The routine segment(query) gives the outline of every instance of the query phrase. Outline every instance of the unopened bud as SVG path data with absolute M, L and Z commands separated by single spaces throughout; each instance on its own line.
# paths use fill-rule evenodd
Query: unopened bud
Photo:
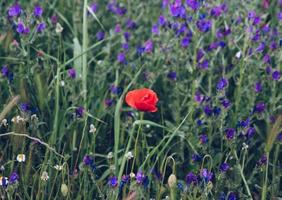
M 168 184 L 169 188 L 173 188 L 176 184 L 177 180 L 176 176 L 173 174 L 171 174 L 168 179 Z
M 61 192 L 64 197 L 66 197 L 68 193 L 68 188 L 66 184 L 64 182 L 61 186 Z

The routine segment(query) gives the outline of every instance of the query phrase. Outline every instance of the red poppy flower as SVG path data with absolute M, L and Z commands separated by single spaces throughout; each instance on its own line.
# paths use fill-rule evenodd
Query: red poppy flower
M 142 88 L 143 89 L 139 89 L 128 92 L 125 99 L 126 103 L 131 107 L 140 111 L 149 112 L 156 112 L 157 110 L 156 103 L 158 102 L 158 98 L 156 93 L 150 89 Z

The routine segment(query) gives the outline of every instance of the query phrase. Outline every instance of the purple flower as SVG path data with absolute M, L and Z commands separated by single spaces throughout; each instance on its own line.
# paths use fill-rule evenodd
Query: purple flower
M 22 11 L 21 6 L 17 3 L 16 3 L 8 9 L 8 16 L 11 17 L 19 16 L 20 15 Z
M 136 21 L 135 23 L 133 20 L 129 19 L 126 21 L 126 27 L 129 29 L 136 29 L 137 27 Z
M 101 31 L 100 31 L 96 33 L 96 39 L 99 41 L 103 40 L 105 36 L 105 32 Z
M 141 171 L 138 171 L 136 175 L 136 180 L 137 184 L 142 184 L 145 178 L 145 174 Z
M 264 153 L 259 160 L 257 162 L 257 167 L 260 167 L 266 164 L 267 162 L 267 157 Z
M 162 15 L 160 16 L 158 22 L 159 20 L 159 25 L 161 26 L 165 26 L 167 21 L 166 22 L 166 18 Z
M 197 54 L 196 61 L 198 62 L 202 61 L 201 60 L 204 56 L 205 55 L 203 50 L 201 49 L 200 48 L 197 52 Z
M 42 22 L 38 24 L 36 29 L 38 33 L 39 33 L 43 32 L 46 28 L 46 24 L 43 22 Z
M 198 8 L 199 10 L 200 4 L 198 1 L 199 0 L 186 0 L 186 2 L 187 6 L 191 8 L 192 10 L 196 11 Z
M 281 21 L 282 21 L 282 12 L 279 12 L 277 15 L 278 20 Z
M 205 69 L 204 70 L 208 69 L 209 65 L 209 61 L 206 59 L 204 59 L 204 60 L 198 63 L 198 67 L 201 69 Z
M 189 46 L 190 42 L 191 41 L 189 37 L 184 37 L 181 41 L 181 45 L 183 48 L 187 48 Z
M 43 13 L 43 10 L 41 6 L 40 5 L 36 5 L 34 8 L 33 13 L 35 17 L 41 17 Z
M 131 34 L 129 32 L 125 32 L 124 35 L 125 40 L 128 42 L 130 40 Z
M 263 52 L 265 48 L 266 47 L 265 42 L 261 42 L 259 46 L 257 47 L 256 51 L 259 52 Z
M 98 9 L 98 4 L 95 2 L 93 2 L 90 6 L 91 11 L 94 13 L 96 13 Z
M 269 54 L 266 54 L 263 58 L 264 63 L 269 63 L 271 58 L 270 58 Z
M 129 45 L 126 41 L 125 43 L 122 43 L 122 47 L 124 50 L 128 50 L 129 49 Z
M 172 79 L 170 80 L 176 81 L 177 77 L 177 73 L 175 71 L 171 71 L 167 74 L 167 78 Z
M 229 141 L 233 139 L 235 135 L 235 129 L 231 128 L 228 128 L 225 132 L 225 134 L 228 141 L 229 139 Z
M 277 137 L 277 140 L 280 142 L 282 142 L 282 132 L 280 132 Z
M 256 129 L 253 127 L 249 127 L 246 132 L 247 139 L 248 138 L 250 138 L 254 136 L 256 132 Z
M 221 100 L 221 103 L 226 110 L 229 106 L 230 107 L 231 104 L 229 100 L 228 99 L 225 99 Z
M 29 103 L 21 103 L 20 105 L 20 109 L 24 112 L 28 112 L 30 110 L 30 106 Z
M 115 33 L 120 33 L 121 31 L 121 25 L 120 24 L 116 24 L 115 27 L 114 31 L 115 29 Z
M 78 118 L 82 118 L 85 112 L 85 109 L 81 106 L 79 108 L 78 106 L 75 110 L 75 113 Z
M 114 103 L 115 102 L 111 99 L 105 99 L 104 102 L 105 106 L 108 107 L 112 106 Z
M 118 178 L 115 176 L 113 176 L 109 178 L 108 183 L 111 187 L 116 187 L 118 184 Z
M 213 173 L 210 171 L 207 170 L 209 169 L 203 168 L 200 172 L 201 177 L 207 182 L 212 180 L 213 176 Z
M 138 45 L 136 49 L 137 55 L 140 56 L 144 53 L 145 49 L 143 46 L 139 45 Z
M 200 30 L 198 31 L 204 32 L 204 33 L 209 31 L 211 29 L 212 23 L 211 21 L 203 19 L 204 20 L 199 20 L 196 22 L 197 28 Z
M 258 93 L 262 92 L 262 84 L 260 82 L 256 82 L 258 83 L 255 83 L 255 92 Z
M 260 113 L 261 113 L 265 111 L 265 103 L 263 102 L 258 102 L 255 106 L 254 111 Z
M 267 66 L 266 68 L 266 72 L 267 74 L 271 74 L 272 70 L 271 66 Z
M 89 166 L 93 164 L 94 162 L 94 161 L 93 157 L 89 155 L 85 155 L 83 159 L 83 161 L 84 165 Z
M 202 103 L 204 99 L 204 95 L 203 95 L 198 91 L 197 91 L 194 96 L 194 100 L 199 103 Z
M 9 71 L 8 67 L 4 65 L 5 66 L 2 66 L 1 72 L 3 77 L 8 77 L 9 75 Z
M 159 28 L 157 24 L 155 24 L 153 25 L 151 30 L 153 35 L 159 35 Z
M 228 83 L 228 80 L 224 78 L 221 78 L 217 84 L 217 90 L 220 90 L 218 91 L 225 89 L 223 88 L 227 87 Z
M 221 108 L 218 107 L 214 107 L 213 110 L 213 114 L 216 116 L 220 115 L 221 111 Z
M 178 17 L 180 15 L 181 9 L 181 4 L 180 4 L 176 2 L 174 2 L 174 3 L 170 5 L 170 12 L 173 17 Z
M 221 164 L 219 168 L 222 173 L 223 173 L 227 172 L 230 168 L 229 164 L 225 162 Z
M 124 52 L 120 52 L 117 57 L 118 62 L 122 64 L 126 64 L 127 63 L 125 53 Z
M 279 71 L 275 70 L 272 74 L 272 76 L 273 80 L 279 81 L 278 80 L 280 79 L 281 75 Z
M 234 192 L 230 192 L 228 196 L 227 200 L 237 200 L 238 198 L 237 199 L 237 194 Z
M 17 26 L 17 27 L 16 31 L 21 34 L 25 35 L 29 33 L 30 31 L 31 30 L 27 27 L 26 27 L 24 23 L 20 21 Z
M 197 178 L 197 177 L 193 172 L 189 172 L 186 176 L 186 184 L 189 186 L 192 184 L 196 185 L 198 181 Z
M 204 112 L 207 116 L 211 116 L 213 113 L 213 112 L 212 108 L 208 105 L 207 104 L 204 108 Z
M 199 137 L 200 143 L 202 144 L 206 144 L 208 141 L 208 136 L 205 134 L 201 134 Z
M 14 172 L 10 175 L 9 179 L 9 183 L 11 184 L 15 184 L 19 179 L 19 175 L 15 172 Z
M 58 21 L 58 16 L 57 15 L 53 15 L 52 17 L 51 15 L 51 23 L 54 25 L 56 25 Z
M 69 77 L 75 79 L 76 77 L 76 70 L 74 68 L 70 68 L 70 70 L 69 68 L 67 72 Z
M 152 53 L 154 45 L 153 46 L 153 41 L 151 40 L 147 40 L 144 45 L 145 49 L 143 50 L 147 53 Z
M 202 156 L 201 156 L 198 154 L 194 154 L 196 153 L 192 154 L 192 155 L 191 159 L 193 163 L 200 162 L 202 160 Z
M 122 88 L 120 87 L 118 87 L 113 84 L 110 86 L 110 90 L 112 94 L 114 94 L 118 95 L 122 93 Z

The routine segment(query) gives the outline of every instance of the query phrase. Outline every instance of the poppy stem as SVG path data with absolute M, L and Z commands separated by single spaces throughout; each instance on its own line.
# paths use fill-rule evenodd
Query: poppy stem
M 134 156 L 132 164 L 131 172 L 133 172 L 135 161 L 137 157 L 137 155 L 138 151 L 137 153 L 138 148 L 137 146 L 140 133 L 142 129 L 142 122 L 139 126 L 137 133 L 136 139 L 135 141 L 134 152 Z M 141 111 L 140 117 L 140 121 L 143 121 L 144 115 L 143 111 L 142 113 Z

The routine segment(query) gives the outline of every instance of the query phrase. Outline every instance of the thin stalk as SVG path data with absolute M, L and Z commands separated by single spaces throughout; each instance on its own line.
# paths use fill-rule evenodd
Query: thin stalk
M 266 200 L 267 194 L 268 176 L 269 160 L 269 152 L 266 153 L 267 161 L 266 165 L 265 174 L 264 183 L 262 189 L 262 196 L 261 200 Z
M 88 0 L 84 0 L 83 17 L 83 37 L 82 48 L 82 52 L 84 52 L 87 50 L 88 46 L 88 23 L 87 12 L 87 8 Z M 87 54 L 83 54 L 82 59 L 82 79 L 83 91 L 84 107 L 87 108 Z
M 245 188 L 247 192 L 249 198 L 252 199 L 253 199 L 251 193 L 247 182 L 243 172 L 243 169 L 239 161 L 238 155 L 237 154 L 235 150 L 233 152 L 235 157 L 237 161 L 238 166 L 242 180 L 243 180 Z

